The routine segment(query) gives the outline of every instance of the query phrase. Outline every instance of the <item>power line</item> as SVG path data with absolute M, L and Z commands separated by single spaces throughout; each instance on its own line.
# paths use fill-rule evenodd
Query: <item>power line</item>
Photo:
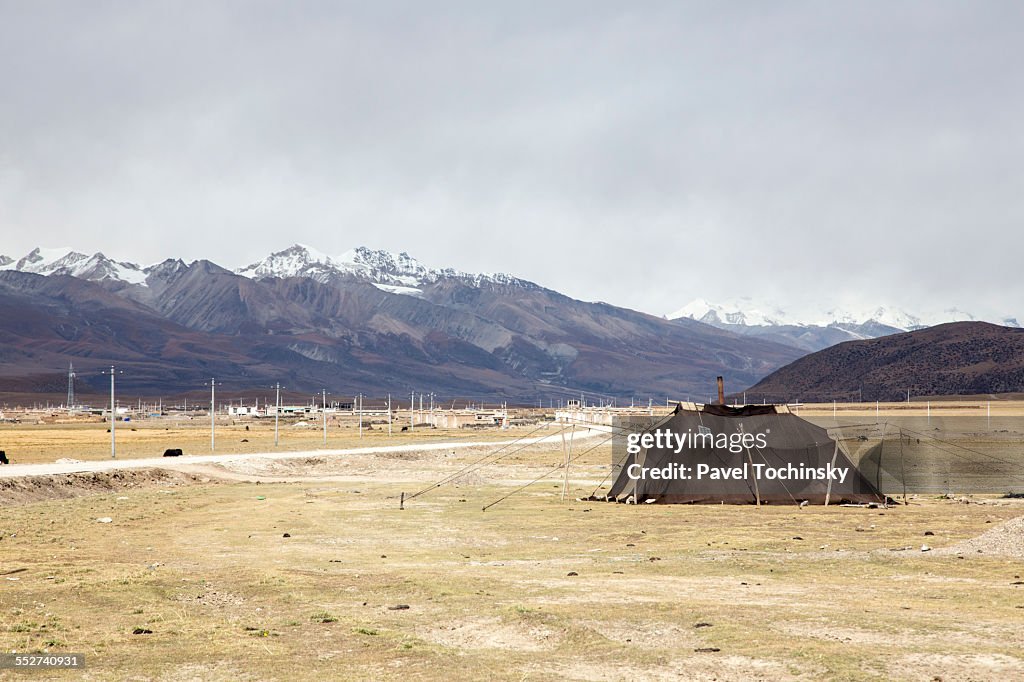
M 555 472 L 563 468 L 563 465 L 559 465 L 541 475 L 532 481 L 510 492 L 491 503 L 483 507 L 481 511 L 485 511 L 515 494 L 540 481 Z M 604 445 L 614 438 L 617 434 L 612 434 L 599 443 L 569 459 L 570 463 L 578 459 L 584 455 Z
M 410 500 L 442 486 L 471 472 L 476 468 L 482 467 L 484 461 L 496 455 L 510 446 L 515 445 L 528 438 L 539 431 L 547 428 L 546 423 L 517 439 L 505 444 L 497 450 L 486 454 L 480 458 L 466 465 L 457 471 L 443 478 L 439 481 L 405 498 L 406 500 Z M 492 464 L 502 458 L 520 451 L 526 447 L 535 443 L 527 443 L 521 447 L 486 464 Z M 568 429 L 563 429 L 554 435 L 558 435 Z

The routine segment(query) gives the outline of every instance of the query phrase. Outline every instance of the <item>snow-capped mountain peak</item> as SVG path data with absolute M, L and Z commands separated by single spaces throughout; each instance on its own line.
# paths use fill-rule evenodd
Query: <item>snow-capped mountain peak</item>
M 1015 317 L 996 314 L 974 314 L 952 307 L 937 311 L 927 311 L 915 315 L 897 307 L 885 305 L 846 307 L 834 307 L 822 310 L 787 311 L 776 305 L 746 297 L 717 303 L 698 298 L 665 317 L 669 319 L 689 318 L 717 326 L 769 327 L 776 326 L 857 328 L 871 326 L 906 331 L 957 321 L 986 321 L 1005 326 L 1020 326 Z
M 441 269 L 430 268 L 405 252 L 396 253 L 359 246 L 333 258 L 303 244 L 295 244 L 246 267 L 236 270 L 236 274 L 256 279 L 275 277 L 310 277 L 324 283 L 336 277 L 354 278 L 368 282 L 385 291 L 418 296 L 422 294 L 422 287 L 443 278 L 459 279 L 476 287 L 486 283 L 505 285 L 529 286 L 529 282 L 504 274 L 471 274 L 449 268 Z
M 133 263 L 115 261 L 98 252 L 91 256 L 66 248 L 46 248 L 37 247 L 17 261 L 10 259 L 0 260 L 0 269 L 13 270 L 43 275 L 67 275 L 90 280 L 112 280 L 144 285 L 146 274 L 140 267 Z
M 324 282 L 338 276 L 353 276 L 376 283 L 406 287 L 415 287 L 431 277 L 434 273 L 406 253 L 394 254 L 387 251 L 359 247 L 336 257 L 329 256 L 311 247 L 301 244 L 294 244 L 286 249 L 276 252 L 257 262 L 235 271 L 239 275 L 257 279 L 273 277 L 308 277 Z
M 911 330 L 927 326 L 920 317 L 901 310 L 885 306 L 879 306 L 872 308 L 864 308 L 852 310 L 835 308 L 827 310 L 814 318 L 815 321 L 810 323 L 826 326 L 830 324 L 840 324 L 857 325 L 869 322 L 874 322 L 901 330 Z
M 412 286 L 419 285 L 436 278 L 438 271 L 431 270 L 405 252 L 397 254 L 382 250 L 375 250 L 364 247 L 358 247 L 343 254 L 337 259 L 339 264 L 345 271 L 365 277 L 375 282 Z
M 10 269 L 37 274 L 52 274 L 55 270 L 68 266 L 85 259 L 85 255 L 68 248 L 47 248 L 37 247 L 21 258 L 6 267 Z
M 712 303 L 702 298 L 698 298 L 668 316 L 668 319 L 688 318 L 711 324 L 721 324 L 755 326 L 791 324 L 786 321 L 787 315 L 782 309 L 775 306 L 758 305 L 750 299 L 743 299 L 723 304 Z
M 275 277 L 281 278 L 306 276 L 323 281 L 327 279 L 338 270 L 337 264 L 331 257 L 303 244 L 294 244 L 286 249 L 273 253 L 261 260 L 246 267 L 236 270 L 236 274 L 257 279 Z
M 531 287 L 535 285 L 507 274 L 471 274 L 449 268 L 439 269 L 429 268 L 405 252 L 396 253 L 364 247 L 357 247 L 338 256 L 330 256 L 307 245 L 297 243 L 233 272 L 252 279 L 306 277 L 325 283 L 337 278 L 362 280 L 388 292 L 420 296 L 424 286 L 444 278 L 460 280 L 473 286 L 488 284 Z M 37 247 L 18 260 L 0 255 L 0 270 L 13 270 L 42 275 L 67 275 L 94 281 L 119 282 L 147 287 L 150 281 L 167 281 L 187 266 L 181 260 L 169 259 L 143 268 L 133 263 L 116 261 L 98 252 L 90 256 L 69 248 L 45 248 Z

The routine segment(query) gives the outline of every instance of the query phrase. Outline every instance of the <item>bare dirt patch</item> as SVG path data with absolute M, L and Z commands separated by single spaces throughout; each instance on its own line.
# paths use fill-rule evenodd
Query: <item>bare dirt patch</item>
M 613 622 L 589 621 L 580 624 L 592 629 L 603 637 L 617 643 L 650 649 L 677 649 L 681 647 L 698 648 L 700 640 L 695 637 L 692 629 L 684 628 L 676 624 L 659 621 L 649 621 L 637 622 L 625 621 Z
M 539 624 L 511 623 L 505 622 L 498 618 L 477 618 L 454 623 L 445 623 L 417 632 L 423 639 L 447 647 L 457 649 L 498 649 L 518 651 L 535 652 L 553 648 L 559 643 L 560 638 L 557 632 L 546 626 Z
M 940 679 L 944 682 L 966 682 L 975 680 L 1020 679 L 1024 672 L 1024 661 L 1012 656 L 1000 654 L 964 654 L 912 653 L 901 657 L 892 664 L 889 669 L 894 678 L 932 680 Z
M 79 473 L 0 479 L 0 506 L 20 505 L 47 500 L 66 499 L 125 490 L 152 487 L 166 487 L 211 482 L 209 477 L 163 469 L 142 469 L 138 470 L 121 470 L 105 472 Z
M 1020 558 L 1024 558 L 1024 515 L 1005 522 L 978 536 L 935 551 L 935 555 L 943 555 L 984 554 Z
M 681 682 L 713 680 L 755 682 L 806 679 L 789 674 L 784 666 L 775 662 L 734 655 L 723 655 L 717 652 L 707 652 L 682 660 L 667 661 L 663 663 L 626 665 L 615 662 L 600 664 L 580 661 L 571 665 L 538 665 L 535 669 L 547 677 L 556 679 L 618 682 L 626 680 L 654 680 L 660 682 Z

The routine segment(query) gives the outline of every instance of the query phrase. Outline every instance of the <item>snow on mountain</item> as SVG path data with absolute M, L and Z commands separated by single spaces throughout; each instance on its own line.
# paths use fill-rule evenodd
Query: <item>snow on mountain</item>
M 150 278 L 155 278 L 166 281 L 189 267 L 180 259 L 167 259 L 159 263 L 147 267 L 144 271 L 147 275 L 147 281 Z
M 364 247 L 358 247 L 345 253 L 338 258 L 339 266 L 345 271 L 365 278 L 375 282 L 408 287 L 414 287 L 436 278 L 439 273 L 424 266 L 417 260 L 404 252 L 396 254 L 381 250 L 374 250 Z
M 395 253 L 360 246 L 334 258 L 302 244 L 296 244 L 286 249 L 272 254 L 246 267 L 236 270 L 236 274 L 256 279 L 272 277 L 311 277 L 320 281 L 329 281 L 333 276 L 353 277 L 370 282 L 382 290 L 409 295 L 422 295 L 421 287 L 442 278 L 458 278 L 476 286 L 486 283 L 527 286 L 529 283 L 507 274 L 474 274 L 462 272 L 450 268 L 440 269 L 429 268 L 405 252 Z
M 4 269 L 14 270 L 39 274 L 50 274 L 59 267 L 73 263 L 86 258 L 84 254 L 76 252 L 69 248 L 45 248 L 37 247 L 21 258 L 5 265 Z
M 246 267 L 235 270 L 236 274 L 256 279 L 268 278 L 309 277 L 324 282 L 338 276 L 354 276 L 378 285 L 383 289 L 397 293 L 419 294 L 417 287 L 430 278 L 434 273 L 404 252 L 396 255 L 386 251 L 377 251 L 362 247 L 351 250 L 337 257 L 331 257 L 305 245 L 295 244 L 282 251 L 276 252 Z
M 854 338 L 869 337 L 898 330 L 912 330 L 955 321 L 985 321 L 1009 327 L 1021 327 L 1016 317 L 980 311 L 970 312 L 954 307 L 911 314 L 900 308 L 887 305 L 834 307 L 825 309 L 783 307 L 747 296 L 717 303 L 698 298 L 665 317 L 669 319 L 688 318 L 721 327 L 767 328 L 784 326 L 842 329 Z M 472 286 L 492 285 L 536 287 L 529 282 L 501 273 L 475 274 L 455 270 L 429 268 L 405 252 L 398 253 L 359 247 L 333 257 L 302 244 L 295 244 L 234 272 L 252 279 L 296 277 L 309 277 L 325 283 L 336 277 L 353 277 L 370 283 L 387 292 L 417 296 L 422 295 L 422 287 L 443 278 L 461 280 Z M 69 248 L 43 248 L 39 247 L 19 259 L 0 255 L 0 270 L 13 270 L 44 275 L 68 275 L 94 281 L 107 281 L 146 286 L 148 277 L 167 278 L 186 266 L 181 260 L 170 260 L 144 268 L 133 263 L 116 261 L 98 252 L 90 256 Z
M 857 328 L 873 324 L 906 331 L 957 321 L 986 321 L 1005 326 L 1020 327 L 1016 318 L 997 314 L 975 314 L 953 307 L 935 311 L 927 311 L 916 315 L 892 306 L 835 307 L 822 310 L 786 310 L 776 305 L 746 297 L 714 303 L 698 298 L 665 317 L 669 319 L 688 318 L 715 325 L 770 326 L 824 327 L 837 326 L 844 328 Z
M 137 265 L 132 263 L 113 261 L 102 254 L 98 253 L 80 263 L 74 268 L 62 273 L 94 281 L 103 280 L 117 280 L 132 284 L 145 285 L 147 275 L 145 271 Z
M 844 309 L 838 308 L 829 309 L 811 317 L 807 324 L 813 324 L 825 326 L 831 324 L 858 325 L 871 321 L 902 330 L 911 330 L 926 326 L 919 317 L 898 309 L 882 306 L 871 308 Z
M 234 270 L 236 274 L 255 279 L 271 278 L 306 277 L 325 282 L 337 277 L 352 277 L 366 281 L 388 292 L 420 296 L 423 286 L 443 278 L 456 278 L 475 286 L 487 283 L 503 285 L 536 286 L 507 274 L 471 274 L 448 268 L 436 269 L 429 268 L 405 252 L 398 253 L 359 247 L 334 258 L 304 244 L 295 244 L 245 267 Z M 100 253 L 89 256 L 69 248 L 40 248 L 34 249 L 19 260 L 0 255 L 0 270 L 14 270 L 43 275 L 68 275 L 94 281 L 110 281 L 145 286 L 151 276 L 163 281 L 186 266 L 182 261 L 170 259 L 145 268 L 132 263 L 115 261 Z
M 284 250 L 271 254 L 263 259 L 246 267 L 236 270 L 236 274 L 256 279 L 272 277 L 310 277 L 324 282 L 338 271 L 338 264 L 330 257 L 310 247 L 300 244 L 296 244 Z
M 715 304 L 702 299 L 696 299 L 682 308 L 667 316 L 670 319 L 688 318 L 712 324 L 730 324 L 752 326 L 792 324 L 787 319 L 787 312 L 776 306 L 767 306 L 755 304 L 751 299 L 746 298 L 724 304 Z
M 13 270 L 43 275 L 67 275 L 95 281 L 106 280 L 121 281 L 132 284 L 145 284 L 146 272 L 137 265 L 132 263 L 115 261 L 98 252 L 91 256 L 66 248 L 45 248 L 37 247 L 17 261 L 6 259 L 0 260 L 0 269 Z
M 414 287 L 410 287 L 395 285 L 385 284 L 374 282 L 373 285 L 377 288 L 390 293 L 416 296 L 421 297 L 423 293 L 421 289 Z
M 911 330 L 934 326 L 945 323 L 963 321 L 983 321 L 1005 326 L 1016 327 L 1020 326 L 1015 318 L 990 311 L 972 313 L 955 307 L 950 307 L 937 310 L 925 310 L 913 315 L 901 309 L 884 306 L 848 310 L 830 309 L 814 324 L 833 324 L 837 323 L 862 324 L 872 321 L 902 330 Z

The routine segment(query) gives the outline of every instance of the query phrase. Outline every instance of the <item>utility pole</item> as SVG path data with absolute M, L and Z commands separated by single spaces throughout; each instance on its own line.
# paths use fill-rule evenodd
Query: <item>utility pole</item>
M 323 420 L 323 444 L 325 448 L 327 445 L 327 423 L 326 400 L 326 390 L 322 388 L 322 410 Z
M 415 398 L 415 394 L 414 390 L 411 394 L 410 413 L 410 428 L 409 426 L 410 433 L 414 428 L 414 418 Z
M 116 439 L 115 435 L 116 427 L 116 415 L 115 392 L 115 370 L 114 366 L 111 366 L 110 373 L 111 387 L 110 385 L 111 395 L 111 455 L 112 459 L 116 458 Z
M 281 405 L 280 400 L 280 385 L 279 382 L 275 384 L 276 394 L 275 424 L 274 439 L 274 443 L 275 447 L 278 447 L 279 441 L 279 418 Z
M 115 435 L 116 427 L 116 415 L 115 392 L 115 371 L 114 366 L 111 366 L 110 372 L 111 386 L 111 455 L 112 459 L 116 458 L 116 439 Z
M 387 397 L 388 420 L 389 434 L 390 438 L 392 434 L 392 421 L 391 398 L 390 392 Z
M 210 409 L 211 445 L 211 453 L 215 451 L 215 388 L 216 384 L 215 379 L 211 378 L 209 384 L 211 388 Z
M 358 408 L 359 430 L 359 438 L 362 438 L 363 432 L 363 424 L 362 409 L 363 403 L 362 399 L 363 397 L 361 393 L 358 396 Z
M 74 387 L 76 375 L 73 367 L 73 363 L 69 363 L 68 382 L 67 409 L 70 410 L 74 407 L 75 397 Z
M 116 370 L 112 364 L 109 371 L 110 379 L 110 412 L 111 418 L 110 422 L 111 444 L 111 458 L 116 459 L 116 418 L 117 414 L 116 410 L 115 393 L 115 375 L 122 372 Z

